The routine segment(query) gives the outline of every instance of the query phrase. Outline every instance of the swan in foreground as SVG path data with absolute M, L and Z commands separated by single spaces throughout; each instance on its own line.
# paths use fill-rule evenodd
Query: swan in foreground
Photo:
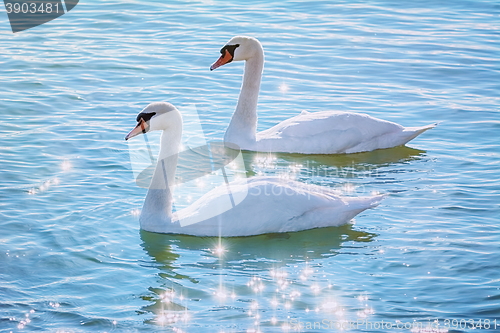
M 161 102 L 148 105 L 137 117 L 137 125 L 125 138 L 126 140 L 150 131 L 162 131 L 160 149 L 155 170 L 147 193 L 140 217 L 141 228 L 148 231 L 161 233 L 184 234 L 199 236 L 248 236 L 269 233 L 291 232 L 322 227 L 337 226 L 347 223 L 360 212 L 378 205 L 385 195 L 353 198 L 336 196 L 333 190 L 327 187 L 306 184 L 274 177 L 256 177 L 238 180 L 218 187 L 210 191 L 188 207 L 176 212 L 172 212 L 172 188 L 166 184 L 173 184 L 177 165 L 177 158 L 182 135 L 182 115 L 171 103 Z M 230 195 L 234 201 L 230 209 L 213 214 L 225 201 Z
M 269 129 L 256 133 L 257 123 L 257 104 L 264 63 L 264 52 L 261 44 L 256 38 L 238 36 L 231 39 L 221 50 L 221 57 L 209 68 L 213 70 L 232 61 L 246 61 L 242 85 L 236 109 L 224 137 L 224 142 L 238 145 L 241 149 L 253 151 L 316 154 L 355 153 L 404 145 L 423 132 L 436 126 L 436 124 L 419 127 L 404 127 L 395 123 L 374 118 L 368 115 L 355 113 L 327 111 L 310 113 L 305 111 L 298 115 L 284 121 Z

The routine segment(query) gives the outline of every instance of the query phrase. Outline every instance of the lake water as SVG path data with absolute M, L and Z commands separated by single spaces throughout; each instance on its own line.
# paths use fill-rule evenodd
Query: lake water
M 430 324 L 449 332 L 468 332 L 472 323 L 486 332 L 500 332 L 500 110 L 500 6 L 497 1 L 264 1 L 228 4 L 218 1 L 81 1 L 70 13 L 39 27 L 13 34 L 4 10 L 0 14 L 0 332 L 60 331 L 69 332 L 271 332 L 296 331 L 302 321 L 302 332 L 336 331 L 342 323 L 369 323 L 343 327 L 350 332 L 411 332 L 410 325 L 420 326 L 412 332 L 424 332 Z M 363 195 L 375 191 L 390 194 L 378 208 L 361 213 L 351 225 L 288 234 L 224 239 L 164 235 L 140 232 L 138 217 L 147 189 L 136 186 L 124 137 L 134 125 L 136 114 L 150 102 L 165 100 L 181 108 L 196 108 L 208 140 L 221 139 L 235 107 L 243 72 L 243 63 L 232 63 L 210 73 L 209 66 L 218 58 L 220 48 L 234 35 L 256 36 L 264 45 L 266 60 L 259 103 L 259 127 L 260 131 L 302 111 L 338 110 L 360 112 L 408 126 L 441 123 L 403 147 L 353 155 L 321 156 L 246 153 L 253 174 L 289 173 L 301 181 L 337 188 L 347 195 Z M 180 206 L 190 204 L 186 196 L 177 198 Z

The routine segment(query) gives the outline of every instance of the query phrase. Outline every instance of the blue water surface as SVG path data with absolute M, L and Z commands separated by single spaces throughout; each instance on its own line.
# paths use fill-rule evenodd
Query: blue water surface
M 468 332 L 481 321 L 481 331 L 500 332 L 500 109 L 500 4 L 496 1 L 257 1 L 253 2 L 191 1 L 81 1 L 72 11 L 44 25 L 13 34 L 5 10 L 0 11 L 0 332 L 59 332 L 282 332 L 299 330 L 309 332 L 335 331 L 344 323 L 370 323 L 343 327 L 349 332 Z M 266 60 L 259 102 L 259 131 L 302 111 L 336 110 L 361 112 L 410 127 L 441 123 L 403 147 L 350 155 L 326 156 L 245 153 L 252 175 L 286 172 L 298 180 L 334 188 L 346 195 L 366 195 L 375 191 L 390 194 L 378 208 L 361 213 L 350 225 L 288 234 L 225 239 L 153 234 L 139 230 L 138 214 L 147 191 L 135 184 L 125 136 L 134 126 L 136 114 L 151 101 L 169 101 L 180 108 L 195 107 L 208 139 L 221 139 L 236 105 L 244 64 L 235 62 L 210 73 L 209 66 L 218 58 L 220 48 L 234 35 L 256 36 L 264 45 Z M 180 196 L 179 205 L 189 206 L 188 197 Z M 395 327 L 381 327 L 381 321 Z

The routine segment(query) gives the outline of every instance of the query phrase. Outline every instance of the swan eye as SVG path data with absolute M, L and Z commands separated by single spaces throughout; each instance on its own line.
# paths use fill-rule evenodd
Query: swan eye
M 236 44 L 234 45 L 227 45 L 223 47 L 220 51 L 220 52 L 223 56 L 225 53 L 225 51 L 228 51 L 233 59 L 234 55 L 234 52 L 236 48 L 240 46 L 240 44 Z
M 155 114 L 156 116 L 156 112 L 152 112 L 150 113 L 140 113 L 137 117 L 137 121 L 138 123 L 141 119 L 146 122 L 150 120 Z

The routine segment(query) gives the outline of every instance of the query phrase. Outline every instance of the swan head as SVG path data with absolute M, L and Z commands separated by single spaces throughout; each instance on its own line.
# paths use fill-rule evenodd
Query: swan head
M 167 102 L 156 102 L 148 105 L 138 114 L 136 120 L 137 124 L 134 128 L 125 138 L 126 141 L 140 134 L 144 134 L 151 131 L 175 129 L 177 131 L 182 130 L 182 118 L 179 111 L 177 110 L 175 106 Z
M 248 60 L 256 56 L 263 55 L 263 49 L 261 43 L 256 39 L 252 37 L 240 36 L 235 36 L 220 50 L 221 56 L 210 68 L 211 71 L 221 66 L 234 61 L 239 61 Z

